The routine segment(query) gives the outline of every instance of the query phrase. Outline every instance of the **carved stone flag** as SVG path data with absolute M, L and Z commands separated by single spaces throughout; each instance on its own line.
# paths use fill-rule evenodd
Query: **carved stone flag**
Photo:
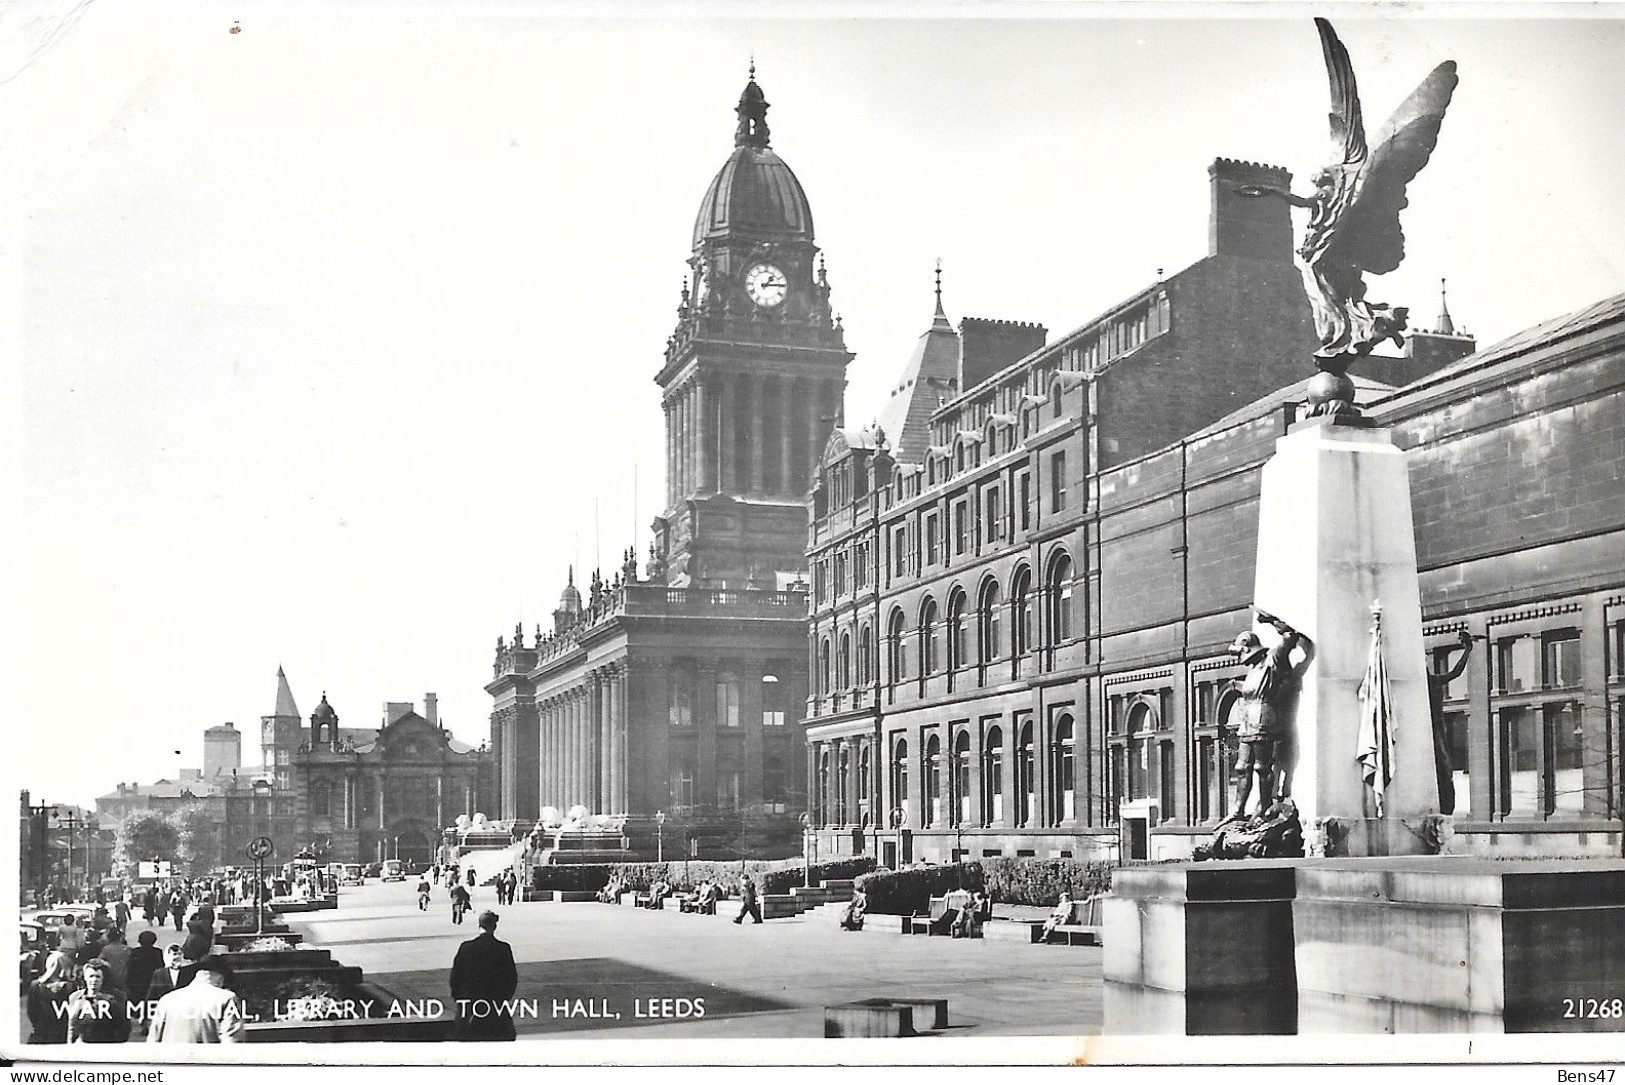
M 1357 759 L 1361 765 L 1365 783 L 1373 794 L 1376 816 L 1383 816 L 1384 797 L 1388 783 L 1393 779 L 1394 743 L 1391 691 L 1383 651 L 1380 607 L 1374 605 L 1370 646 L 1366 671 L 1359 692 L 1361 715 L 1357 738 Z

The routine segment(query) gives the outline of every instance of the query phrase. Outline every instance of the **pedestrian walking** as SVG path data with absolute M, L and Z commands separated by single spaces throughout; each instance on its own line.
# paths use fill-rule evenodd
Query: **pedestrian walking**
M 418 904 L 420 911 L 426 911 L 430 897 L 431 889 L 430 878 L 426 875 L 420 876 L 417 888 L 417 892 Z
M 147 1039 L 156 1043 L 235 1043 L 242 1041 L 244 1025 L 242 1009 L 235 994 L 229 989 L 232 978 L 232 971 L 221 957 L 210 955 L 199 962 L 195 974 L 188 985 L 163 996 L 156 1005 Z
M 188 903 L 184 892 L 177 891 L 173 895 L 171 901 L 171 913 L 174 929 L 178 932 L 182 932 L 185 915 L 188 909 Z
M 126 931 L 130 919 L 131 911 L 129 903 L 121 897 L 114 903 L 114 924 L 121 933 Z
M 457 1011 L 457 1039 L 461 1041 L 513 1041 L 516 1036 L 511 1003 L 517 988 L 517 973 L 511 946 L 494 937 L 499 918 L 495 911 L 486 910 L 477 918 L 481 933 L 460 946 L 454 959 L 450 977 L 450 988 Z
M 756 886 L 750 874 L 744 874 L 741 879 L 740 893 L 741 897 L 741 908 L 733 923 L 740 924 L 747 915 L 752 917 L 755 924 L 762 924 L 762 917 L 758 899 Z
M 450 891 L 450 896 L 452 911 L 452 919 L 454 924 L 460 925 L 466 912 L 471 906 L 471 899 L 466 887 L 461 884 L 454 884 Z
M 69 995 L 66 1012 L 66 1039 L 68 1043 L 122 1043 L 128 1039 L 130 1031 L 127 1002 L 124 992 L 111 987 L 104 962 L 93 959 L 81 968 L 83 987 Z

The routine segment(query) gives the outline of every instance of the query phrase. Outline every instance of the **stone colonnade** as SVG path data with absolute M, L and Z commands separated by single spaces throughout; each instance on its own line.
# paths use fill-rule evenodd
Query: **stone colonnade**
M 614 664 L 589 671 L 580 682 L 568 689 L 538 699 L 539 765 L 538 808 L 552 806 L 563 812 L 582 804 L 592 813 L 623 813 L 628 806 L 626 733 L 627 669 L 623 664 Z
M 693 493 L 724 493 L 801 498 L 810 486 L 811 473 L 820 458 L 829 433 L 840 422 L 843 382 L 774 374 L 715 372 L 689 378 L 667 392 L 663 405 L 666 419 L 668 508 Z

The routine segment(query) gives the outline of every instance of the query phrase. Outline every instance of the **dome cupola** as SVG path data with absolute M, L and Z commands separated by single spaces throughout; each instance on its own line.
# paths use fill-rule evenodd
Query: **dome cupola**
M 707 241 L 736 234 L 773 241 L 813 240 L 813 221 L 807 197 L 790 167 L 770 148 L 770 131 L 765 117 L 769 104 L 755 79 L 753 64 L 750 78 L 736 107 L 735 149 L 713 179 L 703 199 L 694 225 L 693 244 L 696 249 Z

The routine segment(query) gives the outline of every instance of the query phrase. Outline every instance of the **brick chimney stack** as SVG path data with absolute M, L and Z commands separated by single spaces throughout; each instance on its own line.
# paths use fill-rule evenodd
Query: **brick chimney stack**
M 1211 194 L 1209 256 L 1234 256 L 1291 263 L 1293 256 L 1293 228 L 1290 206 L 1282 199 L 1267 196 L 1251 197 L 1239 195 L 1235 190 L 1243 185 L 1261 185 L 1289 191 L 1292 179 L 1289 171 L 1281 167 L 1217 157 L 1209 168 Z

